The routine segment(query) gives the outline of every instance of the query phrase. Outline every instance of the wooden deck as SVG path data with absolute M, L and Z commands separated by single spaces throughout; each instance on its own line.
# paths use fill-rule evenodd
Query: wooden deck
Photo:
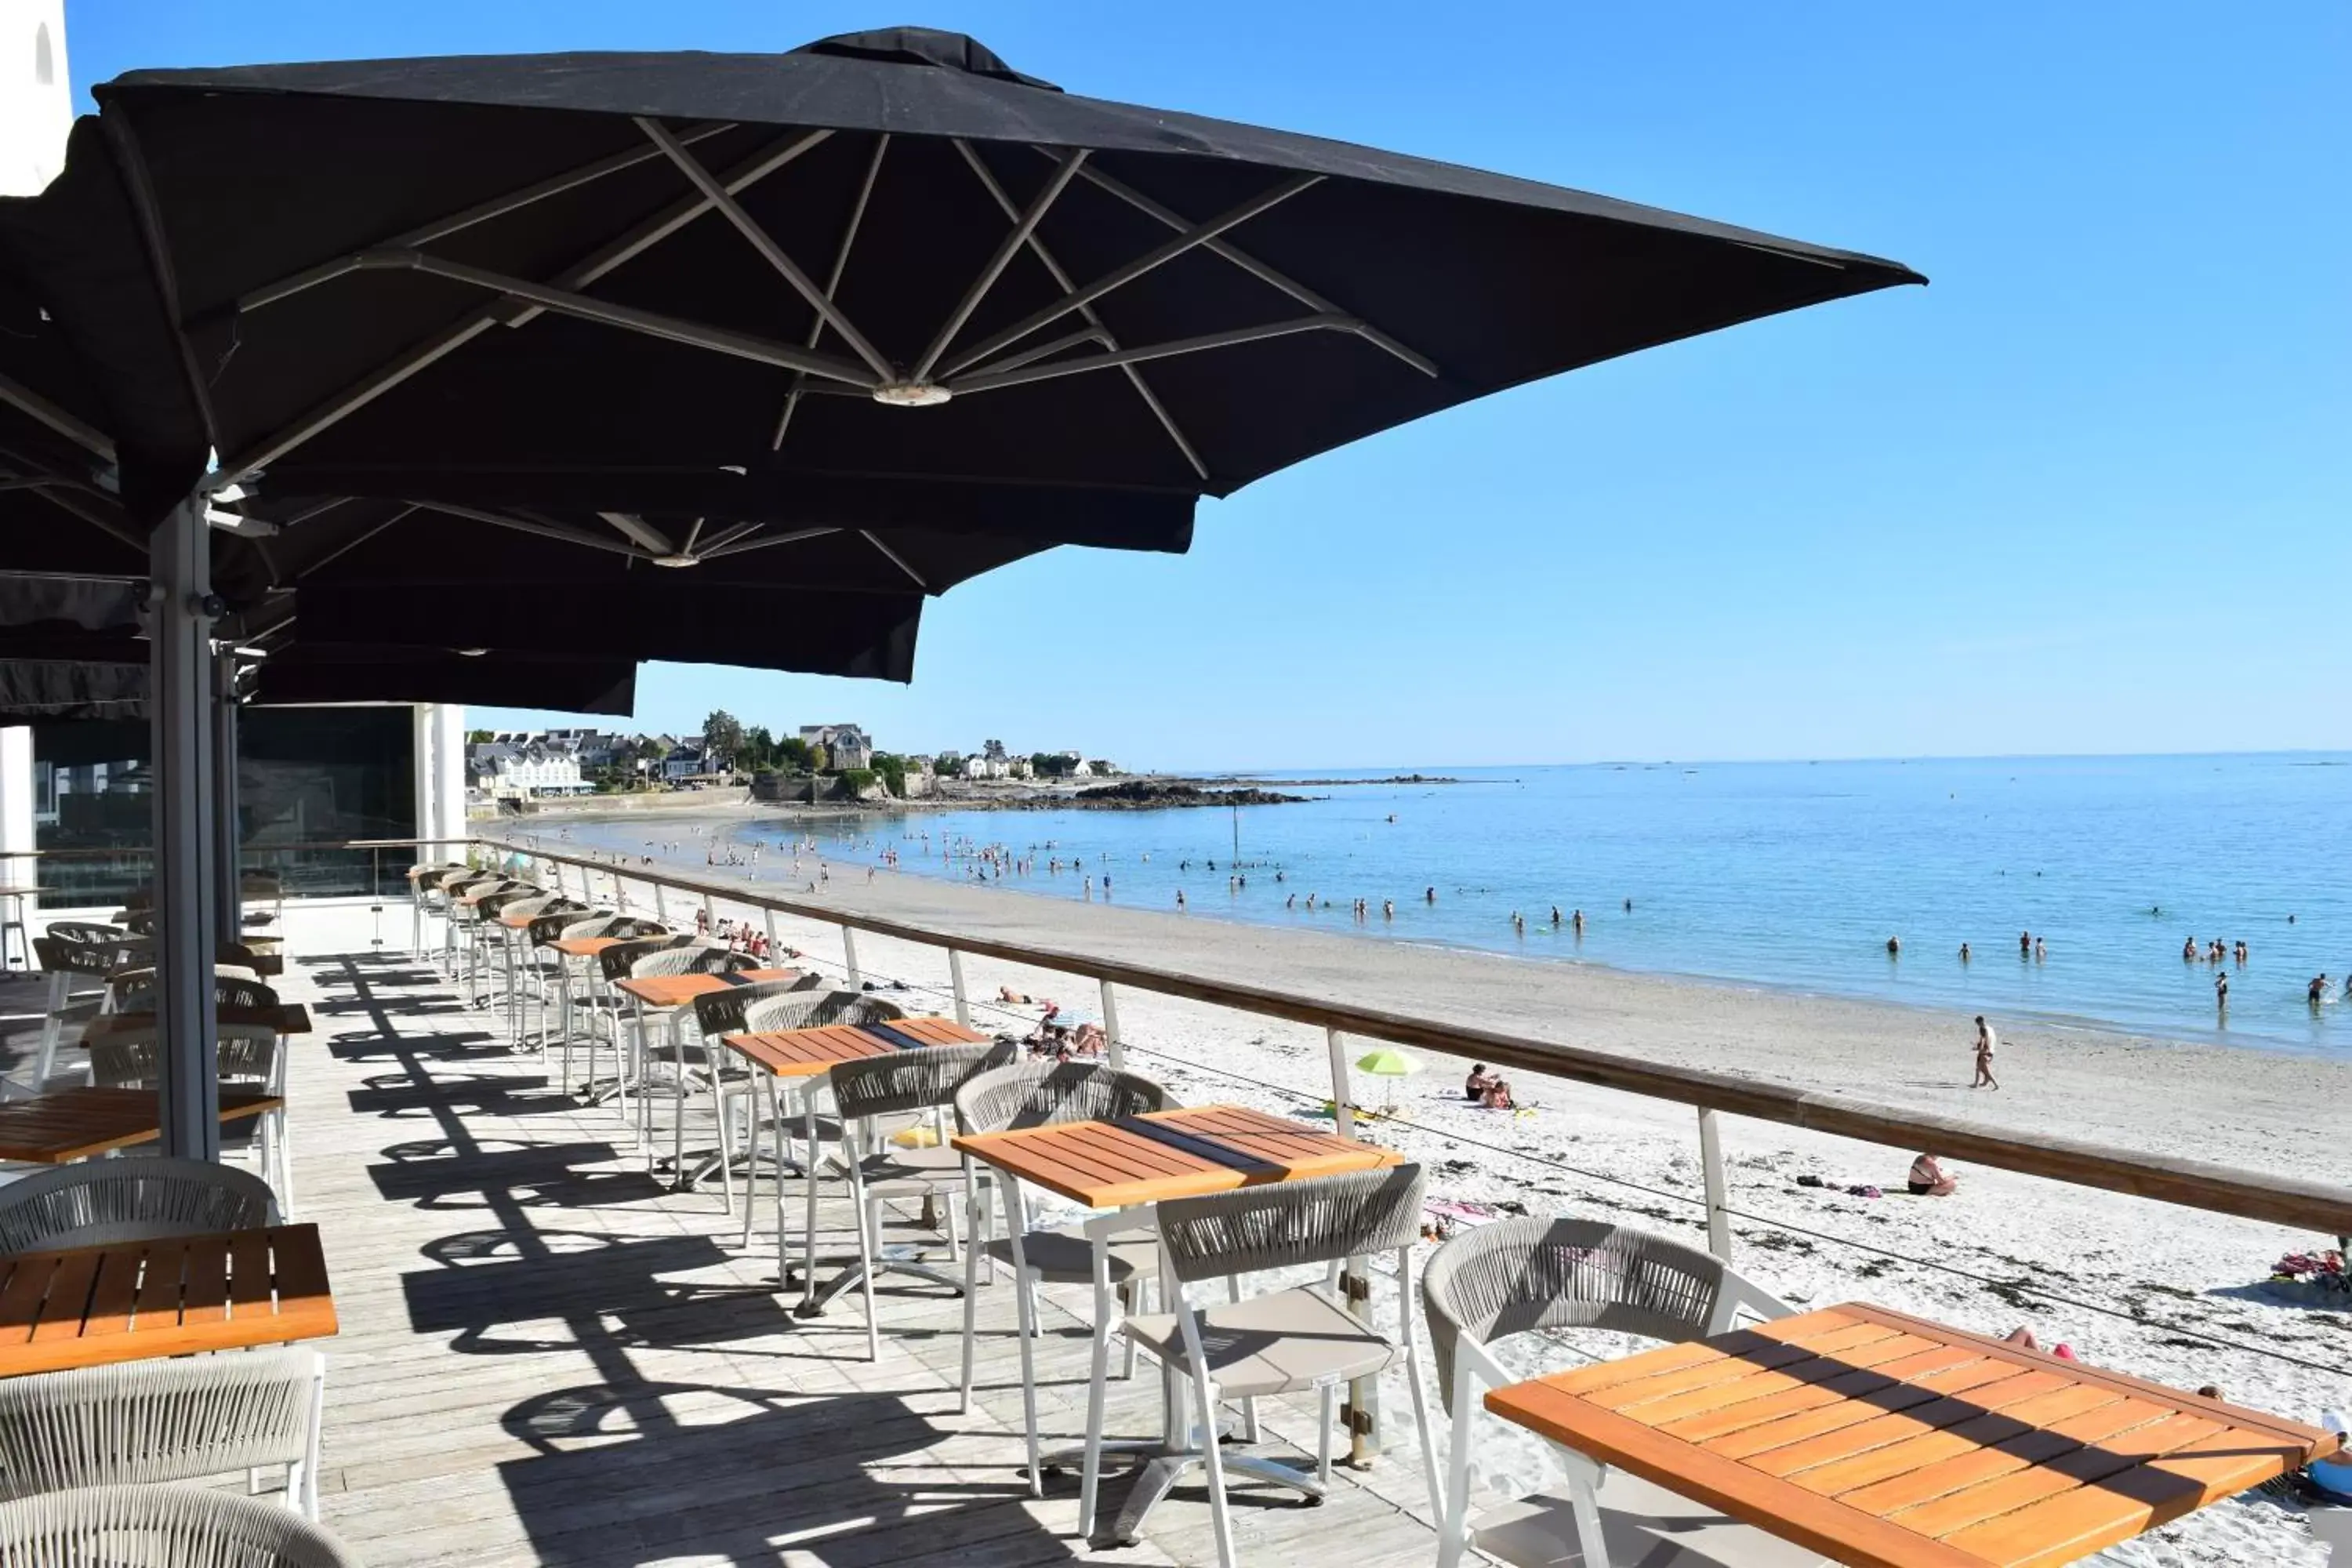
M 510 1055 L 498 1041 L 499 1016 L 468 1011 L 431 967 L 369 956 L 289 962 L 286 993 L 310 1004 L 320 1028 L 295 1043 L 289 1100 L 300 1219 L 321 1226 L 342 1328 L 330 1353 L 322 1487 L 324 1517 L 373 1568 L 426 1563 L 607 1564 L 715 1563 L 834 1568 L 884 1563 L 1000 1568 L 1076 1560 L 1137 1566 L 1214 1561 L 1204 1492 L 1182 1488 L 1154 1513 L 1136 1547 L 1087 1550 L 1074 1541 L 1076 1473 L 1049 1479 L 1044 1500 L 1026 1495 L 1010 1287 L 982 1291 L 978 1394 L 968 1416 L 955 1410 L 961 1302 L 945 1291 L 904 1277 L 884 1277 L 882 1360 L 869 1365 L 854 1295 L 814 1321 L 798 1321 L 776 1289 L 772 1243 L 741 1249 L 716 1194 L 674 1194 L 648 1175 L 617 1114 L 568 1099 L 536 1057 Z M 1391 1416 L 1398 1450 L 1314 1509 L 1285 1491 L 1240 1486 L 1234 1493 L 1240 1553 L 1254 1565 L 1335 1561 L 1367 1568 L 1433 1562 L 1407 1419 Z M 1042 1418 L 1049 1447 L 1083 1430 L 1086 1339 L 1082 1319 L 1049 1304 L 1040 1356 Z M 1268 1408 L 1262 1450 L 1292 1455 L 1313 1437 L 1311 1405 Z M 1113 1386 L 1111 1430 L 1136 1436 L 1151 1429 L 1154 1379 Z M 854 1247 L 845 1204 L 832 1202 L 819 1247 L 836 1258 Z M 1125 1473 L 1114 1468 L 1106 1488 L 1106 1521 L 1124 1497 Z

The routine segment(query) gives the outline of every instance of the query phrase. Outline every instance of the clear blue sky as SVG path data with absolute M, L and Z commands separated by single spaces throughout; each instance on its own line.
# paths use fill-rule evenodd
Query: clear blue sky
M 773 726 L 855 719 L 893 749 L 1076 746 L 1133 764 L 1224 766 L 2344 746 L 2352 451 L 2352 9 L 2318 0 L 2266 8 L 2148 4 L 1886 6 L 1307 4 L 842 5 L 757 0 L 421 0 L 353 7 L 299 0 L 68 0 L 70 65 L 80 85 L 139 66 L 559 48 L 776 49 L 846 28 L 912 21 L 973 33 L 1021 68 L 1079 91 L 1346 138 L 1640 200 L 1908 261 L 1935 282 L 1745 327 L 1511 393 L 1325 457 L 1203 508 L 1186 558 L 1061 551 L 958 589 L 929 611 L 911 688 L 698 667 L 650 667 L 639 686 L 645 727 L 695 727 L 713 705 Z

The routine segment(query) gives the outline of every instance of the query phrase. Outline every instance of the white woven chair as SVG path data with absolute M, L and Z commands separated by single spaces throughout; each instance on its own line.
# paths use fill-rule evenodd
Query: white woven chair
M 1264 1185 L 1152 1205 L 1166 1272 L 1176 1284 L 1172 1312 L 1129 1317 L 1125 1335 L 1192 1384 L 1219 1563 L 1229 1568 L 1235 1563 L 1225 1489 L 1225 1468 L 1320 1498 L 1328 1485 L 1334 1405 L 1340 1386 L 1404 1362 L 1433 1495 L 1435 1482 L 1409 1299 L 1412 1249 L 1419 1238 L 1423 1184 L 1421 1167 L 1410 1165 Z M 1318 1460 L 1312 1477 L 1276 1461 L 1222 1454 L 1216 1407 L 1223 1399 L 1265 1396 L 1307 1389 L 1319 1394 Z M 1337 1292 L 1347 1258 L 1392 1253 L 1396 1263 L 1400 1334 L 1394 1342 L 1352 1314 Z M 1202 1280 L 1328 1264 L 1327 1280 L 1195 1310 L 1187 1289 Z M 1101 1462 L 1108 1342 L 1099 1328 L 1095 1339 L 1079 1523 L 1082 1533 L 1091 1530 Z M 1109 1317 L 1108 1272 L 1098 1265 L 1094 1273 L 1098 1324 Z
M 43 936 L 33 939 L 34 952 L 47 983 L 44 1020 L 31 1073 L 21 1086 L 27 1093 L 41 1093 L 54 1073 L 56 1056 L 66 1024 L 85 1024 L 105 1011 L 110 1004 L 106 982 L 127 952 L 127 933 L 121 928 L 78 922 L 56 922 Z M 89 993 L 77 996 L 77 986 Z
M 203 1161 L 155 1156 L 132 1159 L 88 1161 L 37 1170 L 0 1186 L 0 1254 L 92 1246 L 258 1227 L 280 1222 L 276 1197 L 265 1182 L 250 1173 Z
M 217 1078 L 221 1086 L 247 1088 L 283 1097 L 287 1052 L 272 1026 L 260 1025 L 221 1023 L 217 1026 Z M 290 1216 L 294 1211 L 290 1146 L 282 1108 L 224 1125 L 222 1135 L 224 1158 L 251 1160 L 259 1174 L 276 1193 L 280 1209 Z M 153 1089 L 159 1086 L 158 1034 L 152 1027 L 121 1030 L 89 1046 L 91 1083 L 100 1087 Z
M 764 1130 L 772 1126 L 776 1138 L 776 1202 L 780 1259 L 785 1257 L 782 1175 L 786 1170 L 803 1177 L 814 1167 L 818 1143 L 838 1141 L 841 1127 L 837 1116 L 792 1117 L 777 1080 L 768 1075 L 746 1075 L 742 1079 L 722 1079 L 721 1093 L 730 1100 L 740 1097 L 747 1102 L 746 1169 L 756 1173 Z M 738 1024 L 718 1032 L 768 1033 L 839 1024 L 854 1026 L 905 1018 L 905 1009 L 887 1000 L 849 990 L 827 989 L 822 976 L 812 973 L 775 992 L 750 999 Z M 747 1175 L 742 1245 L 749 1247 L 758 1206 L 751 1175 Z M 813 1097 L 827 1088 L 822 1077 L 797 1081 L 798 1091 Z M 810 1147 L 795 1154 L 793 1139 L 802 1134 Z M 769 1097 L 765 1116 L 756 1098 L 763 1092 Z M 815 1134 L 806 1137 L 813 1120 Z
M 289 1510 L 210 1489 L 180 1484 L 111 1486 L 48 1493 L 0 1504 L 0 1568 L 362 1568 L 359 1559 L 329 1531 Z
M 973 1382 L 979 1258 L 1009 1264 L 1013 1273 L 1030 1483 L 1033 1495 L 1044 1495 L 1037 1426 L 1033 1340 L 1036 1331 L 1035 1286 L 1039 1283 L 1079 1284 L 1092 1280 L 1092 1240 L 1081 1227 L 1029 1230 L 1019 1184 L 1006 1182 L 1007 1231 L 995 1237 L 989 1209 L 991 1184 L 971 1179 L 974 1163 L 967 1154 L 968 1232 L 977 1242 L 966 1253 L 960 1413 L 969 1411 Z M 1139 1075 L 1092 1063 L 1046 1061 L 1014 1064 L 981 1074 L 957 1092 L 954 1102 L 959 1132 L 966 1134 L 1087 1121 L 1106 1121 L 1174 1109 L 1178 1102 L 1162 1087 Z M 1108 1275 L 1125 1310 L 1139 1310 L 1141 1289 L 1158 1274 L 1159 1248 L 1146 1229 L 1107 1238 Z
M 884 1270 L 907 1273 L 961 1291 L 961 1284 L 954 1275 L 884 1248 L 880 1241 L 880 1206 L 887 1199 L 950 1197 L 969 1180 L 990 1181 L 985 1168 L 967 1176 L 965 1161 L 942 1136 L 929 1147 L 902 1148 L 888 1140 L 885 1120 L 929 1111 L 940 1121 L 960 1089 L 973 1077 L 1011 1061 L 1019 1047 L 1009 1043 L 982 1043 L 906 1049 L 890 1056 L 835 1063 L 825 1076 L 843 1124 L 843 1143 L 827 1160 L 848 1175 L 856 1215 L 869 1360 L 879 1361 L 879 1341 L 875 1302 L 875 1277 Z M 953 1201 L 941 1205 L 951 1259 L 961 1260 Z M 814 1276 L 814 1236 L 816 1182 L 810 1181 L 809 1268 Z
M 757 1085 L 742 1061 L 720 1043 L 724 1035 L 803 1026 L 793 1023 L 751 1022 L 752 1015 L 769 1004 L 793 999 L 781 1016 L 791 1016 L 802 1009 L 814 1010 L 813 997 L 823 994 L 823 976 L 809 972 L 790 979 L 745 983 L 694 999 L 690 1029 L 682 1017 L 673 1037 L 679 1074 L 709 1089 L 719 1144 L 715 1164 L 720 1175 L 725 1213 L 733 1215 L 734 1116 L 738 1103 L 747 1108 L 746 1241 L 751 1220 L 751 1190 L 758 1147 Z M 778 1016 L 772 1007 L 760 1016 Z M 901 1016 L 894 1007 L 887 1016 Z
M 91 1486 L 187 1480 L 266 1467 L 286 1467 L 285 1503 L 309 1518 L 318 1519 L 318 1461 L 325 1361 L 310 1348 L 286 1347 L 200 1357 L 148 1361 L 0 1380 L 0 1500 Z
M 1561 1447 L 1569 1476 L 1567 1495 L 1518 1499 L 1470 1521 L 1473 1436 L 1480 1390 L 1521 1380 L 1496 1362 L 1489 1346 L 1516 1334 L 1587 1327 L 1678 1343 L 1728 1331 L 1743 1310 L 1763 1320 L 1787 1316 L 1792 1310 L 1703 1251 L 1643 1231 L 1585 1219 L 1527 1217 L 1496 1221 L 1466 1231 L 1442 1246 L 1423 1275 L 1423 1297 L 1444 1400 L 1452 1415 L 1452 1442 L 1444 1489 L 1433 1489 L 1433 1510 L 1440 1521 L 1440 1568 L 1454 1568 L 1469 1548 L 1524 1567 L 1608 1568 L 1612 1562 L 1645 1568 L 1811 1568 L 1821 1557 L 1656 1486 Z

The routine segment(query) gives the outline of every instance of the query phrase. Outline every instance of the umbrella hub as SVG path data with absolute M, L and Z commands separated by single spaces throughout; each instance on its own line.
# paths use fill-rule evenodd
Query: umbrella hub
M 876 386 L 872 392 L 873 400 L 887 405 L 899 407 L 928 407 L 947 404 L 953 395 L 949 386 L 928 381 L 886 383 Z
M 1055 85 L 1015 70 L 991 49 L 968 35 L 917 26 L 899 26 L 836 35 L 799 47 L 792 53 L 824 55 L 884 63 L 950 69 L 1056 92 L 1062 90 Z
M 653 556 L 650 563 L 656 567 L 676 569 L 694 567 L 701 564 L 701 557 L 689 552 L 679 552 Z

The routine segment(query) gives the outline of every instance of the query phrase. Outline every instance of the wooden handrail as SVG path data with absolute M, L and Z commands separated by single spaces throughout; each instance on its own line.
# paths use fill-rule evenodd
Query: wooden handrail
M 1907 1151 L 1930 1152 L 2021 1173 L 2329 1235 L 2352 1234 L 2352 1187 L 2273 1176 L 2053 1136 L 2028 1135 L 1979 1121 L 1937 1116 L 1734 1074 L 1676 1067 L 1578 1046 L 1074 952 L 961 932 L 767 894 L 736 884 L 607 862 L 478 837 L 467 841 L 500 854 L 517 854 L 937 948 L 965 952 L 1377 1039 L 1437 1050 L 1675 1103 L 1818 1131 Z

